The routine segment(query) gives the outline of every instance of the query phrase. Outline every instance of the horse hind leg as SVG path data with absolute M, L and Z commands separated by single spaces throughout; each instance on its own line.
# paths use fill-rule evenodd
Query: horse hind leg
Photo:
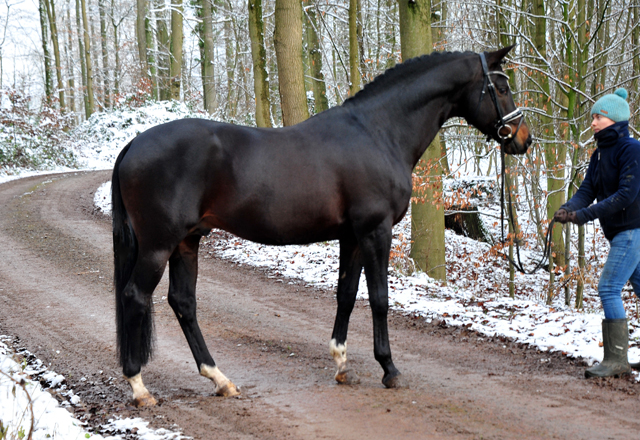
M 239 395 L 239 390 L 217 367 L 206 345 L 197 321 L 196 310 L 196 287 L 198 264 L 198 251 L 200 235 L 191 235 L 184 239 L 174 251 L 169 260 L 170 270 L 170 283 L 168 300 L 178 320 L 189 345 L 201 375 L 212 380 L 215 386 L 215 394 L 226 397 Z
M 335 380 L 341 384 L 359 384 L 360 379 L 355 371 L 347 366 L 347 335 L 350 316 L 354 307 L 362 268 L 359 250 L 354 238 L 349 237 L 340 239 L 340 263 L 337 293 L 337 310 L 335 323 L 330 344 L 330 352 L 336 363 L 337 369 Z
M 141 373 L 136 374 L 132 377 L 125 377 L 129 383 L 131 387 L 133 395 L 133 402 L 136 407 L 148 407 L 155 406 L 157 403 L 156 399 L 150 393 L 143 383 Z
M 143 383 L 141 375 L 141 367 L 147 363 L 152 354 L 153 334 L 152 293 L 162 277 L 167 260 L 167 252 L 145 252 L 141 250 L 130 278 L 121 295 L 119 307 L 119 334 L 120 356 L 124 376 L 131 386 L 133 394 L 133 401 L 136 406 L 152 406 L 156 404 L 156 400 L 149 392 Z

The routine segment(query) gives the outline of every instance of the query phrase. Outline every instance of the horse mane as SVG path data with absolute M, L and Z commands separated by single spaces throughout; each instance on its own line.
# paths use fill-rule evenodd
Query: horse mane
M 469 51 L 463 52 L 456 52 L 434 52 L 407 60 L 387 70 L 365 85 L 364 88 L 353 96 L 345 100 L 343 104 L 353 104 L 377 94 L 388 89 L 392 85 L 399 82 L 406 82 L 408 77 L 412 77 L 418 74 L 423 74 L 427 71 L 465 55 L 475 54 Z

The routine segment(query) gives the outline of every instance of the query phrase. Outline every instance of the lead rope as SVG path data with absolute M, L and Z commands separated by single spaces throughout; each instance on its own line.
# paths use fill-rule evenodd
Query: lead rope
M 552 235 L 552 231 L 555 224 L 555 219 L 552 219 L 547 229 L 545 237 L 543 253 L 542 257 L 532 270 L 527 271 L 521 261 L 519 241 L 515 236 L 514 241 L 516 250 L 517 262 L 506 254 L 502 254 L 521 274 L 533 274 L 543 267 L 548 263 L 551 247 Z M 504 145 L 501 145 L 501 230 L 501 244 L 507 244 L 504 235 L 504 214 L 505 210 L 504 205 L 505 181 L 506 173 Z M 512 206 L 511 194 L 509 190 L 508 195 L 508 222 L 515 235 L 516 231 Z

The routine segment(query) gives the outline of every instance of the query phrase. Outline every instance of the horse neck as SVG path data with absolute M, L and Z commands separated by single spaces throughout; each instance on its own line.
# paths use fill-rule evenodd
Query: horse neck
M 405 162 L 413 168 L 435 137 L 442 126 L 450 117 L 460 116 L 460 99 L 468 93 L 468 84 L 478 75 L 468 57 L 463 57 L 435 67 L 415 76 L 410 82 L 399 82 L 392 85 L 386 90 L 366 97 L 353 106 L 361 109 L 359 118 L 363 124 L 368 127 L 376 139 L 383 139 L 396 151 L 400 151 Z

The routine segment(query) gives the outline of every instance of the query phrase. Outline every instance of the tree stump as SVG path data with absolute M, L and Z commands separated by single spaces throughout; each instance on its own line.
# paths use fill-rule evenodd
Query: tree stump
M 490 243 L 492 242 L 490 235 L 485 227 L 476 207 L 466 207 L 462 208 L 453 206 L 449 208 L 450 214 L 445 213 L 445 228 L 453 230 L 456 234 L 471 238 L 475 240 Z

